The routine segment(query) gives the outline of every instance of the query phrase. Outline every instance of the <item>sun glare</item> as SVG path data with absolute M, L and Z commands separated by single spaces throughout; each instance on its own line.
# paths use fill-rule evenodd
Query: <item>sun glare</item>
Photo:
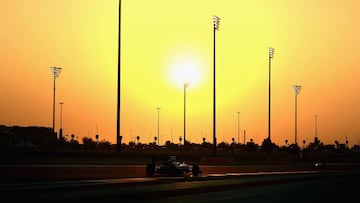
M 201 82 L 202 76 L 201 72 L 202 66 L 199 59 L 194 58 L 194 56 L 186 56 L 188 57 L 183 57 L 177 58 L 171 62 L 170 67 L 169 73 L 170 75 L 169 79 L 170 79 L 172 84 L 173 84 L 177 87 L 183 87 L 184 83 L 186 83 L 190 86 L 193 87 L 197 87 Z
M 192 63 L 188 61 L 183 61 L 175 66 L 173 73 L 173 79 L 177 81 L 177 83 L 182 85 L 182 84 L 186 83 L 190 85 L 194 85 L 198 82 L 199 74 L 195 64 Z

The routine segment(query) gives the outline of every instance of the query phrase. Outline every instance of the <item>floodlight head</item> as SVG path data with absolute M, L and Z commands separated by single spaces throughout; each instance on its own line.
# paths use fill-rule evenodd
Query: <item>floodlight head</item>
M 270 47 L 269 48 L 269 58 L 273 58 L 274 54 L 274 48 Z
M 214 15 L 213 14 L 213 18 L 214 28 L 215 30 L 219 30 L 219 24 L 220 18 Z
M 293 85 L 293 88 L 295 92 L 295 94 L 299 94 L 302 86 L 298 85 Z
M 60 73 L 62 68 L 60 67 L 50 67 L 52 77 L 56 78 L 59 77 Z

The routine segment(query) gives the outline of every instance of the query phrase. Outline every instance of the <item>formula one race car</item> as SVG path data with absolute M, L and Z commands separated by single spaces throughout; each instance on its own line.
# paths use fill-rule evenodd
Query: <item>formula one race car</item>
M 152 163 L 146 165 L 146 173 L 148 176 L 152 176 L 155 174 L 163 174 L 171 176 L 184 176 L 188 174 L 188 173 L 192 173 L 193 176 L 196 176 L 201 173 L 201 172 L 198 165 L 193 165 L 191 166 L 183 162 L 180 162 L 176 160 L 176 156 L 171 156 L 166 160 L 162 160 L 157 158 L 153 158 Z
M 312 168 L 317 169 L 325 169 L 326 168 L 326 164 L 320 161 L 315 162 L 312 166 Z

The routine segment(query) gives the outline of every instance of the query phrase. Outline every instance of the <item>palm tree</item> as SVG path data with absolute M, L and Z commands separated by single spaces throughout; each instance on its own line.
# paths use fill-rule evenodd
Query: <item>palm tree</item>
M 203 143 L 205 143 L 206 139 L 207 138 L 203 137 Z
M 136 138 L 139 145 L 140 136 L 137 136 Z

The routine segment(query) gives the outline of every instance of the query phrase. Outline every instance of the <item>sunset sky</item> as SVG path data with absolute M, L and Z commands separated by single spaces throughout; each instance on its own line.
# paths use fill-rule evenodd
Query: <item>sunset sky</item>
M 184 92 L 183 79 L 189 77 L 189 85 L 186 89 L 186 140 L 201 144 L 203 136 L 212 143 L 213 126 L 213 15 L 220 17 L 220 28 L 216 33 L 216 123 L 218 144 L 223 141 L 230 143 L 233 136 L 238 142 L 238 114 L 240 119 L 241 138 L 240 143 L 244 142 L 243 131 L 246 130 L 246 142 L 251 138 L 259 145 L 268 135 L 268 89 L 269 59 L 268 48 L 273 47 L 275 51 L 271 66 L 271 140 L 279 145 L 285 145 L 285 139 L 294 144 L 295 114 L 295 95 L 292 85 L 301 85 L 302 89 L 297 96 L 297 126 L 298 143 L 302 147 L 302 141 L 313 142 L 315 134 L 315 115 L 317 115 L 317 136 L 325 144 L 334 144 L 335 140 L 344 143 L 347 138 L 349 145 L 359 144 L 360 126 L 360 70 L 360 1 L 355 0 L 182 0 L 122 0 L 121 31 L 121 134 L 125 143 L 136 140 L 135 136 L 140 136 L 140 142 L 145 143 L 153 142 L 157 132 L 159 107 L 160 145 L 168 140 L 177 143 L 183 134 Z M 60 102 L 65 102 L 62 106 L 62 123 L 65 135 L 75 134 L 80 140 L 85 136 L 95 139 L 95 135 L 99 133 L 99 139 L 116 143 L 118 24 L 118 0 L 0 0 L 0 124 L 8 125 L 52 127 L 53 81 L 49 67 L 54 66 L 61 67 L 62 71 L 56 81 L 56 110 L 55 131 L 60 131 Z

